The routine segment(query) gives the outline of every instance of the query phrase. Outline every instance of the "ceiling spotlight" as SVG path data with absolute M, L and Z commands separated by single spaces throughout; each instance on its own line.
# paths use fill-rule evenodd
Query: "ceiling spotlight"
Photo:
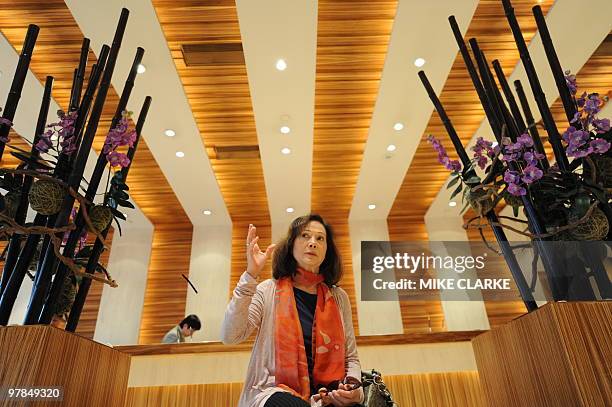
M 375 204 L 369 204 L 368 207 L 368 209 L 373 210 L 377 207 L 376 206 Z
M 291 153 L 291 150 L 287 147 L 285 147 L 281 149 L 281 153 L 285 155 L 287 155 Z
M 174 137 L 176 134 L 174 130 L 170 129 L 166 129 L 164 132 L 164 134 L 168 137 Z
M 396 146 L 392 144 L 388 145 L 386 149 L 388 152 L 392 152 L 396 150 Z
M 291 130 L 290 127 L 286 126 L 282 126 L 280 127 L 280 131 L 282 134 L 286 134 L 290 133 Z
M 398 122 L 394 124 L 393 128 L 397 131 L 401 131 L 404 127 L 403 123 L 399 122 Z
M 183 158 L 185 155 L 185 153 L 181 151 L 177 151 L 175 155 L 177 156 L 175 157 Z
M 294 208 L 290 207 L 288 207 L 287 209 L 286 207 L 286 212 L 288 213 L 292 213 L 294 212 Z
M 451 201 L 448 203 L 450 207 L 454 207 L 458 205 L 457 204 L 455 201 Z
M 139 64 L 137 68 L 137 73 L 140 74 L 144 73 L 146 70 L 146 66 L 142 64 Z
M 286 62 L 284 59 L 278 59 L 276 63 L 276 69 L 280 71 L 284 71 L 287 67 L 287 63 Z
M 414 65 L 417 67 L 422 67 L 425 63 L 426 61 L 422 58 L 417 58 L 416 60 L 415 58 Z
M 204 215 L 208 215 L 207 216 L 212 214 L 211 210 L 204 210 L 203 213 Z

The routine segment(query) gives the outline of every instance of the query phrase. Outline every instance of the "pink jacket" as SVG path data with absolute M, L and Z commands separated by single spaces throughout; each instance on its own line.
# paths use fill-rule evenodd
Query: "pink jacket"
M 257 284 L 257 280 L 245 272 L 241 276 L 226 310 L 221 332 L 222 340 L 224 344 L 236 344 L 242 342 L 250 336 L 254 329 L 259 328 L 253 348 L 242 393 L 238 407 L 263 407 L 268 398 L 274 393 L 283 390 L 275 386 L 274 314 L 274 297 L 276 281 L 269 279 Z M 346 339 L 345 360 L 346 374 L 361 379 L 361 368 L 356 347 L 355 335 L 353 330 L 351 308 L 348 296 L 344 290 L 335 286 L 331 290 L 332 294 L 340 308 Z M 311 406 L 321 405 L 311 400 Z

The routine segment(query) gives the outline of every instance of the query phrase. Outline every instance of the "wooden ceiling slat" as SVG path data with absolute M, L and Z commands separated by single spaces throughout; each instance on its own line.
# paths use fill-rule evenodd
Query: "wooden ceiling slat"
M 397 5 L 397 1 L 372 1 L 355 3 L 337 0 L 320 0 L 318 7 L 318 25 L 313 156 L 312 195 L 312 210 L 321 214 L 335 229 L 339 248 L 344 264 L 344 277 L 340 284 L 348 292 L 353 310 L 353 323 L 358 331 L 348 219 L 376 98 Z

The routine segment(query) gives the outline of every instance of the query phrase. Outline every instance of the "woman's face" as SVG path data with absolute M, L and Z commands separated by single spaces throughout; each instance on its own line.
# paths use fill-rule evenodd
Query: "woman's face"
M 325 228 L 319 221 L 310 221 L 304 228 L 296 238 L 293 245 L 293 255 L 299 267 L 311 272 L 318 273 L 320 266 L 325 258 L 327 247 L 327 237 Z

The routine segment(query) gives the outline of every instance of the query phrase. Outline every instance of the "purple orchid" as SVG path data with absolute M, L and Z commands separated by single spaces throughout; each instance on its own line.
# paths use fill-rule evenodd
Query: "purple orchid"
M 35 145 L 36 149 L 42 153 L 47 153 L 53 146 L 52 137 L 55 135 L 58 141 L 58 149 L 61 154 L 70 155 L 76 151 L 74 132 L 77 115 L 76 111 L 67 114 L 60 110 L 57 112 L 59 120 L 58 122 L 48 124 L 46 127 L 47 129 L 44 133 L 40 135 L 39 140 Z
M 606 140 L 599 138 L 591 141 L 589 145 L 593 152 L 599 154 L 603 154 L 607 152 L 610 148 L 611 147 L 611 143 Z
M 520 176 L 517 171 L 506 170 L 504 174 L 504 181 L 509 184 L 514 183 L 514 184 L 518 184 L 521 180 Z
M 523 169 L 523 175 L 521 179 L 526 184 L 530 184 L 537 180 L 541 179 L 543 175 L 543 171 L 535 166 L 529 165 Z
M 593 119 L 592 123 L 596 130 L 596 133 L 601 134 L 610 131 L 611 126 L 610 125 L 610 119 L 606 118 L 602 119 Z
M 457 160 L 451 160 L 448 155 L 443 145 L 432 135 L 428 135 L 428 142 L 431 143 L 434 149 L 438 154 L 438 162 L 444 165 L 445 169 L 452 171 L 457 172 L 461 171 L 462 167 L 461 163 Z
M 129 118 L 130 116 L 128 112 L 124 112 L 122 117 L 114 128 L 110 130 L 106 138 L 102 151 L 111 167 L 126 167 L 129 165 L 130 161 L 126 155 L 117 151 L 118 148 L 126 146 L 133 147 L 133 145 L 136 140 L 136 134 L 135 130 L 129 130 Z
M 517 184 L 513 183 L 509 183 L 507 188 L 508 192 L 513 195 L 516 196 L 521 196 L 526 195 L 526 189 Z
M 571 70 L 570 72 L 569 70 L 565 72 L 565 77 L 566 83 L 569 89 L 571 94 L 574 95 L 576 94 L 577 90 L 576 76 L 571 74 Z

